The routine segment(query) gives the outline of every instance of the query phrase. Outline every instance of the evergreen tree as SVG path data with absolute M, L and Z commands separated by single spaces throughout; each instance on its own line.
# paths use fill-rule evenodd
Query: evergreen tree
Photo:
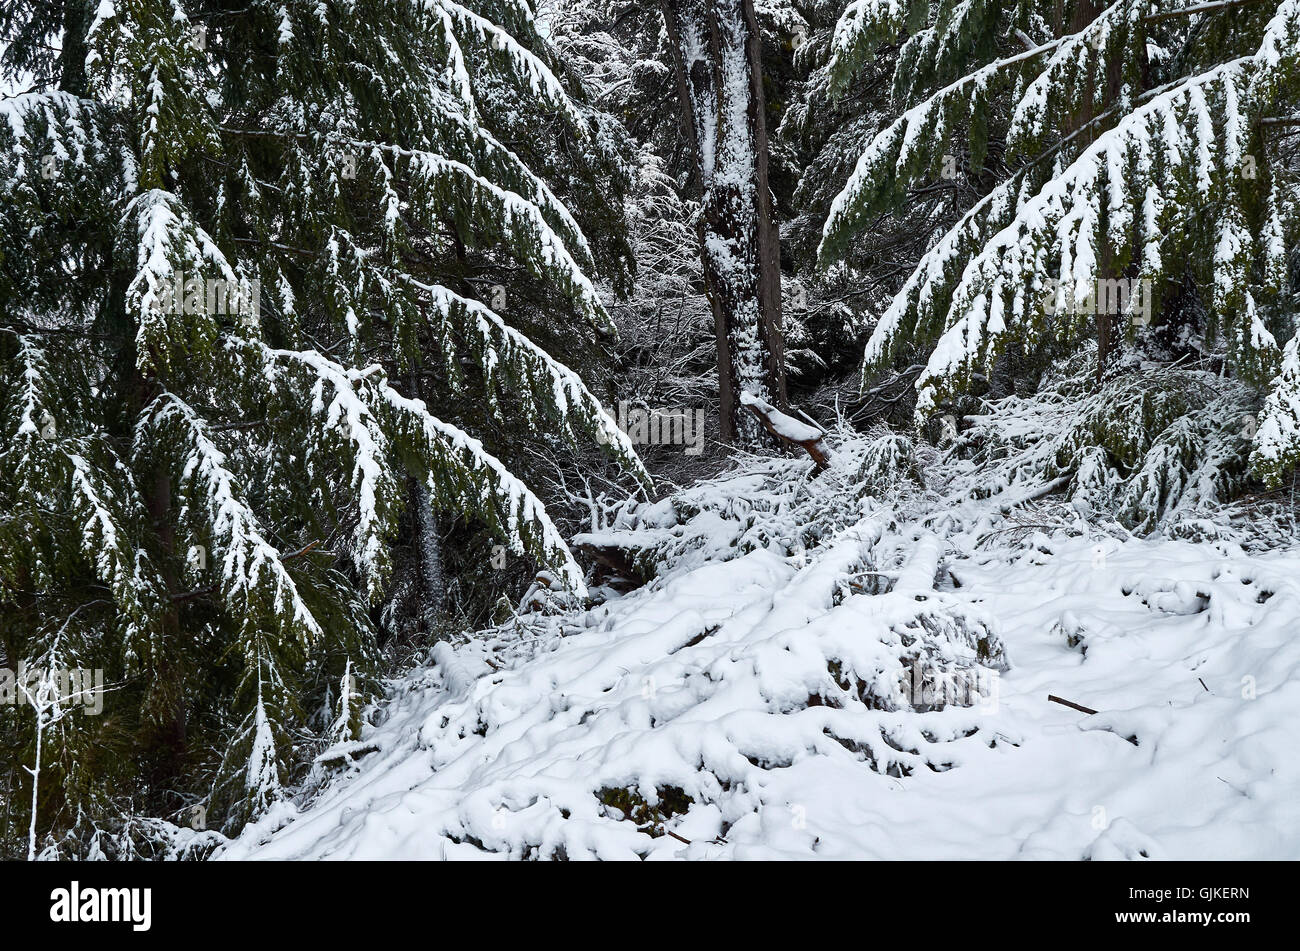
M 530 556 L 581 593 L 584 579 L 538 497 L 465 427 L 487 416 L 576 440 L 599 437 L 617 461 L 646 481 L 634 451 L 578 377 L 530 338 L 595 342 L 610 324 L 592 280 L 598 256 L 555 191 L 489 129 L 503 117 L 536 116 L 579 145 L 568 173 L 575 181 L 604 154 L 586 110 L 559 79 L 524 2 L 223 0 L 3 0 L 0 15 L 6 77 L 35 77 L 35 89 L 0 102 L 0 509 L 0 650 L 7 665 L 74 666 L 108 671 L 112 716 L 74 719 L 47 760 L 38 813 L 42 828 L 69 828 L 113 816 L 115 779 L 139 791 L 147 808 L 175 813 L 188 803 L 164 792 L 216 766 L 211 805 L 234 824 L 274 802 L 293 768 L 295 749 L 314 743 L 305 715 L 344 680 L 346 699 L 330 733 L 337 741 L 357 728 L 356 705 L 376 656 L 373 615 L 392 585 L 392 541 L 411 502 L 473 517 L 516 553 Z M 5 711 L 17 723 L 5 751 L 28 761 L 34 732 L 18 711 Z
M 881 318 L 866 348 L 869 370 L 914 347 L 930 355 L 920 378 L 918 412 L 925 415 L 970 386 L 1002 356 L 1017 352 L 1040 357 L 1095 335 L 1099 373 L 1118 338 L 1133 340 L 1150 317 L 1156 328 L 1186 318 L 1188 334 L 1219 342 L 1231 372 L 1270 393 L 1253 436 L 1252 467 L 1268 483 L 1276 483 L 1300 456 L 1297 404 L 1295 258 L 1300 189 L 1294 141 L 1287 137 L 1300 94 L 1300 6 L 1292 0 L 1259 4 L 1237 0 L 1167 7 L 1149 0 L 1119 0 L 1111 5 L 951 0 L 906 4 L 892 0 L 853 0 L 839 21 L 833 41 L 832 81 L 843 88 L 880 45 L 903 38 L 894 75 L 895 95 L 906 110 L 871 142 L 827 217 L 820 252 L 824 263 L 838 260 L 851 236 L 880 213 L 896 209 L 920 183 L 989 173 L 986 158 L 996 146 L 1008 165 L 962 219 L 926 252 Z M 1180 308 L 1179 294 L 1190 283 L 1197 306 Z
M 797 302 L 807 302 L 801 319 L 815 342 L 814 351 L 828 366 L 835 380 L 846 379 L 858 368 L 873 316 L 885 310 L 904 276 L 939 236 L 946 232 L 979 197 L 980 178 L 971 176 L 913 184 L 898 204 L 857 229 L 847 239 L 831 268 L 817 268 L 817 251 L 828 212 L 867 144 L 897 116 L 889 84 L 899 56 L 896 44 L 883 44 L 873 60 L 842 81 L 833 83 L 835 27 L 845 7 L 843 0 L 817 0 L 806 5 L 807 31 L 798 39 L 792 60 L 804 78 L 778 132 L 784 147 L 796 152 L 801 173 L 782 232 L 783 251 L 792 257 L 801 291 Z M 854 418 L 874 416 L 873 399 L 847 385 L 836 389 L 834 397 Z M 896 422 L 905 423 L 912 406 L 904 399 L 891 404 Z M 909 380 L 900 379 L 900 392 L 905 393 Z

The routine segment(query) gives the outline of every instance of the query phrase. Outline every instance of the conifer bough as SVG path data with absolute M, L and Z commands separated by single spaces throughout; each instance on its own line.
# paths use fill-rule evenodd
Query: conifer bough
M 1004 5 L 994 0 L 947 0 L 907 5 L 893 0 L 853 0 L 835 30 L 830 75 L 842 88 L 878 47 L 905 34 L 895 73 L 895 94 L 910 108 L 874 137 L 830 211 L 819 253 L 828 264 L 843 254 L 852 235 L 881 213 L 902 207 L 912 190 L 941 174 L 954 153 L 967 152 L 971 169 L 982 170 L 991 136 L 1002 136 L 1007 172 L 922 258 L 879 320 L 865 351 L 869 371 L 916 347 L 930 355 L 917 386 L 922 417 L 967 387 L 1011 346 L 1029 354 L 1096 335 L 1104 362 L 1114 332 L 1136 334 L 1134 313 L 1052 308 L 1054 288 L 1067 288 L 1072 300 L 1092 301 L 1103 281 L 1138 281 L 1153 292 L 1157 326 L 1170 294 L 1188 274 L 1199 287 L 1206 339 L 1222 341 L 1231 371 L 1266 392 L 1250 456 L 1253 472 L 1273 486 L 1300 461 L 1300 363 L 1296 292 L 1289 280 L 1300 225 L 1300 182 L 1268 137 L 1269 120 L 1294 113 L 1300 94 L 1300 4 L 1293 0 L 1188 4 L 1171 10 L 1149 0 Z
M 254 0 L 237 8 L 210 0 L 103 0 L 46 5 L 0 0 L 0 46 L 6 78 L 34 77 L 33 91 L 0 100 L 0 558 L 0 649 L 9 661 L 41 664 L 57 646 L 61 663 L 106 670 L 125 685 L 113 699 L 118 716 L 70 721 L 44 739 L 44 776 L 30 821 L 51 833 L 49 847 L 78 854 L 133 807 L 178 817 L 198 799 L 233 826 L 274 804 L 306 746 L 354 737 L 377 649 L 373 614 L 389 595 L 393 542 L 413 499 L 474 518 L 514 552 L 532 557 L 581 594 L 584 578 L 539 498 L 465 427 L 482 416 L 570 441 L 596 439 L 634 478 L 649 482 L 634 450 L 578 376 L 529 338 L 529 325 L 578 340 L 611 325 L 591 277 L 599 265 L 576 219 L 542 176 L 490 132 L 491 117 L 529 114 L 600 154 L 583 105 L 556 76 L 526 3 Z M 219 283 L 257 306 L 224 313 L 177 304 L 175 290 Z M 496 273 L 520 307 L 501 313 L 477 299 L 474 282 Z M 11 753 L 30 762 L 35 733 L 22 723 Z M 398 385 L 426 365 L 442 378 L 436 388 Z M 112 800 L 115 778 L 140 795 L 134 807 Z M 563 157 L 572 178 L 597 174 Z M 126 755 L 95 756 L 96 744 Z

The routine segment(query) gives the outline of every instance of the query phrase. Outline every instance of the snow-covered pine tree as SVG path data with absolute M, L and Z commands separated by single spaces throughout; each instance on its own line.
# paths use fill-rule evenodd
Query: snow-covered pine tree
M 824 262 L 836 261 L 854 231 L 906 201 L 910 190 L 941 178 L 987 173 L 986 156 L 996 146 L 1006 163 L 1006 173 L 921 260 L 882 316 L 866 349 L 869 370 L 912 348 L 930 356 L 918 386 L 920 415 L 966 388 L 1001 355 L 1017 349 L 1034 356 L 1096 335 L 1101 363 L 1113 338 L 1132 338 L 1147 317 L 1168 322 L 1177 289 L 1191 283 L 1197 298 L 1191 334 L 1220 342 L 1232 373 L 1269 391 L 1259 425 L 1252 427 L 1254 472 L 1274 484 L 1300 459 L 1295 271 L 1300 199 L 1294 131 L 1300 92 L 1300 5 L 1294 0 L 1228 0 L 1191 4 L 1140 1 L 1002 4 L 996 0 L 937 0 L 933 3 L 852 0 L 836 28 L 831 73 L 843 85 L 879 45 L 903 38 L 893 85 L 906 110 L 871 142 L 829 214 L 820 251 Z
M 798 303 L 804 303 L 803 323 L 814 338 L 816 355 L 832 368 L 836 380 L 858 368 L 872 317 L 887 308 L 900 273 L 915 265 L 937 234 L 945 232 L 979 197 L 977 179 L 951 180 L 911 189 L 907 202 L 892 214 L 878 215 L 869 226 L 856 229 L 830 268 L 817 268 L 817 251 L 829 208 L 851 174 L 865 145 L 897 116 L 889 81 L 897 60 L 897 46 L 886 45 L 849 79 L 832 85 L 835 28 L 844 9 L 844 0 L 820 0 L 800 6 L 807 20 L 805 30 L 797 35 L 792 60 L 802 80 L 778 128 L 779 147 L 797 154 L 798 183 L 792 198 L 790 217 L 782 222 L 782 251 L 792 259 L 797 273 Z M 855 393 L 847 377 L 835 390 L 828 410 L 871 416 L 880 409 L 870 395 Z M 911 404 L 901 400 L 896 404 L 899 424 L 910 414 Z M 905 390 L 914 374 L 909 373 L 888 388 Z M 791 308 L 791 317 L 799 317 L 798 306 Z
M 75 719 L 46 757 L 39 825 L 66 828 L 122 814 L 113 790 L 155 813 L 180 814 L 213 776 L 212 814 L 236 823 L 276 799 L 299 747 L 313 742 L 304 715 L 345 678 L 362 691 L 374 656 L 372 610 L 384 600 L 391 573 L 390 541 L 412 496 L 474 519 L 580 591 L 584 579 L 536 495 L 458 422 L 488 415 L 576 439 L 599 436 L 625 468 L 646 479 L 633 450 L 580 380 L 512 323 L 511 296 L 544 300 L 550 338 L 592 339 L 609 321 L 589 276 L 598 265 L 578 223 L 544 180 L 489 130 L 492 116 L 542 114 L 573 142 L 591 141 L 588 118 L 561 82 L 523 0 L 319 3 L 314 0 L 95 0 L 40 4 L 2 0 L 0 30 L 6 77 L 35 77 L 36 88 L 0 103 L 0 597 L 0 666 L 63 664 L 108 671 L 111 717 Z M 30 759 L 31 724 L 9 709 L 14 725 L 11 763 Z M 355 727 L 355 692 L 339 727 Z

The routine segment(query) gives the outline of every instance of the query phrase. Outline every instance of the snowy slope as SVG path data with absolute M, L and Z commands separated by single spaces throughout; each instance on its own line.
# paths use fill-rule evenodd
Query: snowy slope
M 589 610 L 540 615 L 484 640 L 434 649 L 434 665 L 404 679 L 361 745 L 355 765 L 304 808 L 286 803 L 223 850 L 221 858 L 1128 858 L 1299 858 L 1300 854 L 1300 624 L 1300 552 L 1247 552 L 1236 544 L 1137 539 L 1064 521 L 1051 530 L 1002 513 L 998 500 L 956 501 L 921 492 L 908 501 L 849 500 L 856 516 L 808 545 L 775 537 L 791 518 L 790 498 L 763 505 L 763 486 L 807 477 L 805 464 L 788 463 L 776 481 L 750 471 L 710 487 L 712 505 L 649 508 L 611 532 L 674 552 L 652 584 Z M 907 693 L 920 669 L 943 686 L 945 692 Z M 1049 693 L 1098 710 L 1093 716 L 1047 701 Z

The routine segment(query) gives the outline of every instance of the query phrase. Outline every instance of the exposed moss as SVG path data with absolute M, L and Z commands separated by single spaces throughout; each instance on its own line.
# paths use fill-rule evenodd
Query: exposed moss
M 639 831 L 653 837 L 665 835 L 664 824 L 673 817 L 685 813 L 694 801 L 684 790 L 677 786 L 665 785 L 656 787 L 655 794 L 657 802 L 651 804 L 637 789 L 621 787 L 604 787 L 597 792 L 597 797 L 603 805 L 619 810 L 623 816 L 636 824 Z

